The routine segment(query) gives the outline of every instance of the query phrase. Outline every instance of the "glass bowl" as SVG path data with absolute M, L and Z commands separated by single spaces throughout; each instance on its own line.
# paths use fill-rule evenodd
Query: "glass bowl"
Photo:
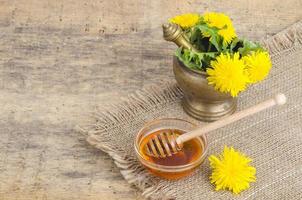
M 180 119 L 172 118 L 165 118 L 161 119 L 155 120 L 146 124 L 138 133 L 135 139 L 134 144 L 135 151 L 138 158 L 142 165 L 143 165 L 153 174 L 160 177 L 167 179 L 174 180 L 182 178 L 190 174 L 203 162 L 205 158 L 207 153 L 208 145 L 207 139 L 205 135 L 197 138 L 200 143 L 202 149 L 202 153 L 195 159 L 188 163 L 181 165 L 170 166 L 168 165 L 163 165 L 156 163 L 152 162 L 141 150 L 141 143 L 145 137 L 152 133 L 153 133 L 162 129 L 177 129 L 186 132 L 193 130 L 196 126 L 196 125 L 188 121 Z

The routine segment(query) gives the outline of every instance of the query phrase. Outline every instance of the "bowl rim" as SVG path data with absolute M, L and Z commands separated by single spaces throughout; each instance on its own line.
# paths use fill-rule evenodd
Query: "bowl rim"
M 150 126 L 150 125 L 160 121 L 169 120 L 181 121 L 187 123 L 188 123 L 194 127 L 198 126 L 197 125 L 187 120 L 176 118 L 160 118 L 153 120 L 146 123 L 145 124 L 138 132 L 135 138 L 134 143 L 134 147 L 136 155 L 141 163 L 147 167 L 157 170 L 165 172 L 180 172 L 195 168 L 196 167 L 204 160 L 207 155 L 208 149 L 208 141 L 206 135 L 201 136 L 198 138 L 203 146 L 203 151 L 200 157 L 193 162 L 184 165 L 170 166 L 162 165 L 150 162 L 143 157 L 139 151 L 139 141 L 140 134 L 146 126 Z
M 179 58 L 174 55 L 175 56 L 173 56 L 176 61 L 177 62 L 178 62 L 180 67 L 186 71 L 194 74 L 198 74 L 199 76 L 201 75 L 205 77 L 206 77 L 208 76 L 206 71 L 201 71 L 189 68 L 190 67 L 186 67 L 184 63 L 180 60 L 179 59 Z

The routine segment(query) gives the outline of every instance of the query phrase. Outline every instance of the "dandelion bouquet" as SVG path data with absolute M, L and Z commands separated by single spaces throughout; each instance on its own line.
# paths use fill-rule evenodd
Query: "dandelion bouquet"
M 268 74 L 272 65 L 269 54 L 260 44 L 244 39 L 238 38 L 230 18 L 224 14 L 211 12 L 202 15 L 196 14 L 184 14 L 170 19 L 171 23 L 179 25 L 187 38 L 194 48 L 194 50 L 182 47 L 182 46 L 177 49 L 175 55 L 185 66 L 191 69 L 203 71 L 207 73 L 208 84 L 213 85 L 216 91 L 232 94 L 231 96 L 236 97 L 240 92 L 245 90 L 248 85 L 256 83 L 264 79 Z

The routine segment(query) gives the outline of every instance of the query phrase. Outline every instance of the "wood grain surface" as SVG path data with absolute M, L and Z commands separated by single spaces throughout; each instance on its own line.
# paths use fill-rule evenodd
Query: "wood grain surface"
M 220 11 L 230 15 L 240 36 L 258 39 L 272 35 L 302 18 L 302 0 L 290 0 L 283 2 L 276 0 L 204 0 L 198 1 L 168 0 L 99 0 L 0 0 L 0 151 L 0 199 L 81 199 L 86 200 L 99 199 L 141 199 L 139 193 L 125 182 L 109 156 L 90 147 L 74 129 L 75 126 L 89 122 L 91 113 L 119 100 L 124 96 L 150 83 L 155 83 L 159 80 L 173 78 L 171 67 L 174 45 L 166 42 L 162 38 L 161 24 L 171 16 L 186 12 Z

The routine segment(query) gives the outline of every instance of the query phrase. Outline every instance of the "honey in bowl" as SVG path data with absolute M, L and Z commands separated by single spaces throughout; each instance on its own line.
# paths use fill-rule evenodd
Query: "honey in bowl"
M 149 156 L 146 152 L 145 146 L 151 138 L 163 132 L 167 132 L 169 129 L 162 129 L 152 132 L 144 137 L 141 141 L 139 147 L 140 154 L 143 156 L 143 159 L 155 166 L 165 166 L 163 167 L 158 167 L 158 170 L 145 165 L 149 170 L 152 173 L 158 176 L 168 179 L 178 179 L 188 175 L 193 172 L 196 167 L 201 163 L 203 159 L 202 159 L 204 151 L 204 144 L 201 138 L 195 138 L 189 141 L 184 143 L 181 151 L 177 153 L 173 154 L 164 158 Z M 173 132 L 179 135 L 183 134 L 185 132 L 177 129 L 173 129 Z M 167 170 L 164 169 L 167 168 Z

